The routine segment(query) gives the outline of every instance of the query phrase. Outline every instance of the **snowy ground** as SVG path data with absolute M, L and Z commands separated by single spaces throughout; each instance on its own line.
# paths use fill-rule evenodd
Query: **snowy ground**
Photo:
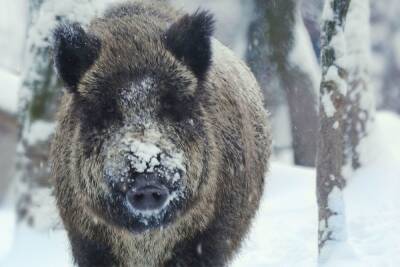
M 379 267 L 391 267 L 400 266 L 400 196 L 399 192 L 400 184 L 400 142 L 397 137 L 400 133 L 400 118 L 390 113 L 382 112 L 377 115 L 376 129 L 372 138 L 376 147 L 370 151 L 370 165 L 357 172 L 351 179 L 345 192 L 345 196 L 349 242 L 349 247 L 338 249 L 335 259 L 327 265 L 334 267 L 356 267 L 360 266 Z M 316 266 L 317 245 L 317 209 L 315 195 L 315 170 L 287 166 L 275 163 L 272 168 L 262 207 L 249 239 L 233 266 L 237 267 L 246 266 L 293 266 L 300 267 Z
M 338 251 L 338 257 L 328 266 L 353 267 L 361 266 L 378 267 L 391 267 L 400 266 L 400 158 L 400 118 L 390 113 L 380 112 L 377 117 L 377 129 L 374 133 L 376 148 L 371 154 L 370 164 L 357 172 L 351 180 L 345 194 L 349 241 L 349 247 Z M 315 195 L 315 171 L 311 169 L 301 168 L 274 162 L 271 168 L 263 201 L 253 228 L 240 253 L 232 264 L 233 267 L 280 267 L 285 266 L 308 267 L 316 266 L 317 245 L 317 211 Z M 57 230 L 41 233 L 32 232 L 26 227 L 16 227 L 13 212 L 4 207 L 0 211 L 0 266 L 15 267 L 26 266 L 35 267 L 57 266 L 71 266 L 69 248 L 64 231 Z

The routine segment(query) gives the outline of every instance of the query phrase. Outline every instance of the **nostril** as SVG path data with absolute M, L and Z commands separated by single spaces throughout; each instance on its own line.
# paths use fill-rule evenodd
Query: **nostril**
M 167 200 L 169 193 L 168 189 L 162 185 L 153 185 L 147 186 L 137 188 L 130 190 L 127 194 L 127 199 L 132 207 L 138 210 L 152 210 L 161 208 Z

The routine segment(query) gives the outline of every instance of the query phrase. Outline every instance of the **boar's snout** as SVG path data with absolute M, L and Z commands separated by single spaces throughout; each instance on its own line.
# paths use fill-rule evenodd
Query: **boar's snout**
M 160 209 L 166 204 L 169 195 L 169 191 L 167 187 L 160 182 L 156 175 L 152 174 L 139 174 L 135 179 L 135 183 L 131 189 L 127 192 L 126 197 L 129 204 L 135 209 L 141 211 L 148 211 Z

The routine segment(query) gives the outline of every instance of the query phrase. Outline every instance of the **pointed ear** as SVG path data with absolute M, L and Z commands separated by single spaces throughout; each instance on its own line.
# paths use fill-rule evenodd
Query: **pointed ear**
M 165 40 L 167 49 L 171 51 L 175 56 L 179 60 L 189 67 L 200 80 L 203 80 L 211 64 L 212 53 L 211 48 L 211 37 L 214 31 L 214 18 L 208 11 L 197 11 L 193 14 L 184 16 L 172 25 L 167 31 Z
M 83 75 L 96 60 L 100 51 L 101 44 L 99 39 L 93 35 L 87 34 L 79 23 L 61 23 L 54 31 L 54 61 L 58 74 L 63 81 L 70 92 L 76 92 L 78 84 Z

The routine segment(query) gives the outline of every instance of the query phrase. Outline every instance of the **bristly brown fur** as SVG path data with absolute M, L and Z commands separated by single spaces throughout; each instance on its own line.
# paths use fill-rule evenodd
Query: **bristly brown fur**
M 59 210 L 70 239 L 75 260 L 81 266 L 225 266 L 239 248 L 257 209 L 262 194 L 271 146 L 270 133 L 259 87 L 249 69 L 226 48 L 211 37 L 213 24 L 212 16 L 204 11 L 190 15 L 180 15 L 161 2 L 144 1 L 117 5 L 109 9 L 103 17 L 94 20 L 85 32 L 77 32 L 98 40 L 100 45 L 88 42 L 84 48 L 97 56 L 77 67 L 62 61 L 57 67 L 60 73 L 64 67 L 76 79 L 73 92 L 69 91 L 64 95 L 58 116 L 58 126 L 52 146 L 52 173 L 56 182 L 56 193 Z M 126 129 L 128 121 L 138 137 L 142 134 L 141 122 L 148 117 L 172 142 L 184 152 L 186 171 L 185 181 L 190 196 L 170 223 L 163 228 L 154 229 L 139 233 L 134 233 L 112 218 L 113 210 L 120 207 L 111 207 L 107 201 L 109 190 L 104 180 L 104 152 L 113 136 Z M 144 92 L 131 92 L 138 101 L 131 100 L 127 105 L 121 97 L 126 89 L 148 77 L 156 85 Z M 200 52 L 193 42 L 199 42 Z

